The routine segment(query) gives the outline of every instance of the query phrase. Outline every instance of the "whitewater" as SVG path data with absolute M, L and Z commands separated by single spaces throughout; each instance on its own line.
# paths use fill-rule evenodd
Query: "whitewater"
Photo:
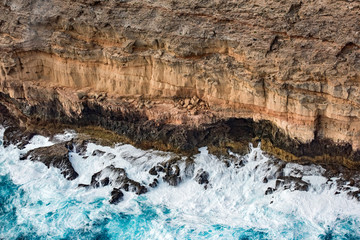
M 70 153 L 70 160 L 79 177 L 72 181 L 66 180 L 57 168 L 47 168 L 43 163 L 19 159 L 22 155 L 33 149 L 51 145 L 74 138 L 77 134 L 70 130 L 51 139 L 41 136 L 36 136 L 21 150 L 12 144 L 5 148 L 2 143 L 4 128 L 0 127 L 0 239 L 360 239 L 360 202 L 350 197 L 344 192 L 337 193 L 336 178 L 329 180 L 323 176 L 324 169 L 316 165 L 302 165 L 287 163 L 284 169 L 285 176 L 298 176 L 301 172 L 301 179 L 310 184 L 308 191 L 300 191 L 292 189 L 280 189 L 270 194 L 265 194 L 268 188 L 275 188 L 276 178 L 264 181 L 264 176 L 272 176 L 277 167 L 276 159 L 263 153 L 260 145 L 256 147 L 250 146 L 250 152 L 243 156 L 232 153 L 228 156 L 219 157 L 209 154 L 206 147 L 200 148 L 198 154 L 194 155 L 194 176 L 187 176 L 185 169 L 185 161 L 179 165 L 182 182 L 177 186 L 171 186 L 160 178 L 158 186 L 153 189 L 147 186 L 155 179 L 148 171 L 158 164 L 174 157 L 175 153 L 139 149 L 127 144 L 119 143 L 112 147 L 89 143 L 85 152 L 81 154 L 75 151 Z M 148 192 L 141 195 L 124 191 L 124 199 L 116 205 L 108 203 L 112 189 L 110 185 L 98 188 L 80 188 L 78 184 L 89 184 L 92 175 L 110 165 L 125 169 L 128 177 L 142 184 L 148 188 Z M 198 171 L 207 171 L 209 175 L 209 184 L 205 187 L 194 180 Z M 101 156 L 92 153 L 97 150 L 104 152 Z

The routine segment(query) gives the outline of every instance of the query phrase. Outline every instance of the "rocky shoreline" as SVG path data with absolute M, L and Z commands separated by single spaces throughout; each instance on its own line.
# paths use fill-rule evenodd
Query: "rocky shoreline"
M 36 121 L 53 122 L 64 124 L 99 126 L 131 138 L 134 142 L 165 149 L 180 151 L 192 151 L 203 145 L 226 146 L 231 145 L 237 149 L 235 142 L 263 141 L 263 149 L 281 159 L 295 161 L 336 162 L 356 169 L 359 165 L 360 133 L 359 90 L 360 36 L 355 21 L 360 18 L 359 12 L 360 4 L 355 1 L 290 2 L 266 1 L 225 2 L 220 4 L 216 1 L 197 2 L 189 1 L 178 3 L 166 0 L 145 3 L 138 0 L 114 1 L 65 1 L 53 0 L 45 2 L 35 1 L 1 2 L 0 9 L 3 13 L 0 17 L 0 102 L 4 105 L 12 104 L 11 112 L 19 116 L 23 114 Z
M 200 147 L 207 146 L 212 154 L 225 155 L 230 151 L 244 154 L 248 152 L 248 144 L 261 144 L 263 151 L 284 161 L 305 164 L 315 163 L 348 175 L 360 170 L 360 84 L 360 37 L 355 20 L 359 18 L 360 3 L 353 1 L 291 2 L 265 1 L 225 2 L 220 4 L 216 1 L 187 1 L 180 3 L 166 0 L 145 2 L 137 0 L 113 1 L 20 1 L 3 1 L 0 6 L 0 52 L 0 123 L 7 127 L 4 138 L 4 145 L 19 143 L 21 148 L 34 134 L 51 135 L 67 127 L 85 133 L 95 141 L 126 142 L 143 149 L 152 148 L 190 156 L 196 153 Z M 44 161 L 48 165 L 62 164 L 63 156 L 54 162 Z M 177 182 L 176 178 L 170 177 L 172 183 Z M 119 190 L 113 190 L 120 196 Z
M 97 188 L 111 185 L 113 189 L 109 203 L 116 204 L 121 202 L 125 190 L 141 195 L 158 186 L 160 179 L 171 186 L 176 186 L 182 182 L 182 175 L 186 178 L 193 178 L 206 189 L 212 184 L 209 180 L 209 173 L 201 169 L 195 173 L 194 168 L 193 155 L 197 153 L 197 147 L 207 145 L 195 145 L 200 143 L 196 142 L 189 148 L 180 149 L 182 145 L 169 145 L 162 149 L 158 142 L 165 143 L 156 138 L 157 143 L 150 144 L 132 140 L 130 134 L 125 138 L 114 138 L 113 132 L 102 129 L 97 129 L 90 127 L 85 132 L 83 128 L 76 128 L 79 132 L 78 137 L 70 141 L 58 143 L 48 147 L 43 147 L 32 150 L 23 155 L 20 160 L 42 161 L 47 167 L 59 168 L 63 176 L 68 180 L 73 180 L 77 178 L 78 174 L 71 165 L 69 158 L 69 153 L 76 153 L 87 158 L 84 154 L 89 143 L 107 144 L 111 145 L 117 141 L 123 141 L 144 149 L 155 148 L 162 150 L 175 150 L 177 156 L 165 162 L 160 163 L 149 170 L 148 174 L 155 179 L 147 186 L 128 178 L 125 170 L 111 165 L 94 174 L 89 185 L 80 184 L 79 187 L 90 188 Z M 349 167 L 342 163 L 326 159 L 313 163 L 309 157 L 303 157 L 301 161 L 284 161 L 276 157 L 270 163 L 277 166 L 277 170 L 263 177 L 263 182 L 266 183 L 271 180 L 276 179 L 275 187 L 269 187 L 263 194 L 268 195 L 280 189 L 290 189 L 294 191 L 309 191 L 310 184 L 302 180 L 302 173 L 298 172 L 294 175 L 288 175 L 283 172 L 286 165 L 292 162 L 301 163 L 304 167 L 319 164 L 324 170 L 323 176 L 338 187 L 339 193 L 345 191 L 350 196 L 360 201 L 360 189 L 359 168 Z M 216 155 L 221 159 L 226 158 L 225 163 L 228 167 L 233 166 L 240 168 L 244 166 L 244 162 L 231 157 L 228 151 L 246 154 L 249 150 L 249 144 L 252 140 L 258 144 L 267 143 L 262 139 L 256 138 L 253 131 L 258 129 L 254 122 L 247 119 L 237 119 L 213 125 L 208 129 L 203 129 L 211 133 L 205 136 L 214 136 L 213 142 L 202 142 L 201 144 L 208 144 L 208 148 L 211 153 Z M 14 144 L 20 149 L 25 147 L 35 134 L 43 134 L 51 138 L 56 133 L 61 133 L 65 127 L 69 129 L 69 125 L 54 124 L 34 125 L 28 129 L 16 125 L 16 119 L 9 112 L 3 111 L 1 124 L 5 126 L 3 146 Z M 229 134 L 229 128 L 234 130 L 235 124 L 241 137 L 239 142 Z M 96 150 L 91 153 L 92 156 L 102 156 L 106 154 L 100 150 Z M 136 136 L 139 138 L 148 136 L 148 129 L 142 128 L 142 135 Z M 185 164 L 184 174 L 179 168 L 179 164 Z M 162 127 L 152 129 L 151 134 L 159 130 L 164 131 Z M 100 131 L 103 135 L 95 135 L 96 131 Z M 340 153 L 341 150 L 335 149 L 333 153 Z M 174 143 L 184 143 L 180 141 Z M 200 134 L 191 132 L 193 134 Z
M 329 139 L 318 137 L 308 143 L 303 143 L 286 135 L 284 131 L 269 121 L 265 120 L 256 121 L 246 118 L 237 118 L 221 119 L 213 118 L 212 122 L 194 125 L 188 124 L 174 124 L 168 121 L 167 112 L 160 112 L 157 119 L 151 119 L 144 112 L 145 107 L 135 107 L 145 101 L 141 99 L 116 99 L 117 109 L 112 108 L 108 103 L 116 100 L 104 97 L 102 101 L 89 99 L 73 100 L 73 104 L 78 106 L 79 112 L 67 114 L 67 109 L 55 98 L 52 102 L 47 101 L 39 102 L 34 106 L 29 105 L 28 101 L 11 99 L 8 95 L 0 94 L 2 113 L 2 124 L 15 127 L 7 130 L 5 134 L 5 144 L 7 144 L 6 138 L 8 133 L 15 138 L 29 138 L 36 132 L 47 135 L 58 128 L 77 128 L 82 129 L 87 128 L 86 133 L 91 134 L 100 133 L 94 138 L 105 139 L 111 137 L 110 142 L 115 140 L 130 143 L 143 149 L 152 148 L 189 155 L 196 153 L 199 147 L 208 146 L 211 152 L 215 154 L 227 154 L 228 150 L 244 154 L 248 152 L 248 143 L 256 144 L 261 143 L 264 151 L 282 160 L 306 164 L 311 162 L 321 164 L 336 164 L 351 169 L 360 170 L 360 150 L 354 151 L 349 143 L 335 143 Z M 200 117 L 212 114 L 206 111 L 198 113 L 195 117 Z M 152 103 L 150 109 L 156 109 L 163 104 Z M 176 105 L 180 100 L 170 100 Z M 176 110 L 176 106 L 170 105 L 172 107 Z
M 156 188 L 160 181 L 162 181 L 174 187 L 180 184 L 184 180 L 188 178 L 194 178 L 197 183 L 204 186 L 204 189 L 211 187 L 210 177 L 208 172 L 200 169 L 195 173 L 195 164 L 192 156 L 185 156 L 180 154 L 156 165 L 148 171 L 149 176 L 153 177 L 153 181 L 148 186 L 129 178 L 124 168 L 117 168 L 112 165 L 107 166 L 102 170 L 93 174 L 91 178 L 90 184 L 79 184 L 78 187 L 87 189 L 92 188 L 100 188 L 110 185 L 113 189 L 108 203 L 117 204 L 121 202 L 124 195 L 123 191 L 129 192 L 133 192 L 138 195 L 145 194 L 153 188 Z M 69 141 L 57 143 L 51 146 L 37 148 L 28 152 L 21 157 L 20 160 L 28 160 L 41 162 L 49 168 L 54 167 L 60 169 L 61 173 L 67 180 L 72 181 L 78 177 L 78 173 L 74 170 L 69 157 L 71 153 L 77 153 L 86 160 L 87 144 L 97 141 L 90 138 L 86 140 L 82 138 L 75 138 Z M 311 184 L 303 179 L 303 172 L 297 170 L 289 173 L 285 170 L 288 163 L 275 158 L 267 163 L 269 167 L 276 166 L 274 171 L 269 171 L 263 177 L 263 184 L 276 179 L 275 187 L 268 187 L 264 194 L 269 195 L 279 190 L 304 191 L 309 191 Z M 326 183 L 336 184 L 338 191 L 334 193 L 346 192 L 350 197 L 360 201 L 360 184 L 358 170 L 353 170 L 337 165 L 322 165 L 323 172 L 322 175 L 328 179 Z M 219 156 L 227 167 L 241 168 L 245 166 L 246 160 L 237 159 L 228 155 L 226 156 Z M 26 145 L 31 138 L 22 137 L 21 139 L 12 139 L 13 144 L 17 142 L 16 146 L 20 148 Z M 111 159 L 111 155 L 100 150 L 94 150 L 90 156 L 106 157 Z M 314 168 L 313 164 L 305 164 L 303 168 Z M 8 140 L 11 139 L 8 131 L 6 135 Z M 185 168 L 180 169 L 180 164 L 185 164 Z M 4 145 L 10 142 L 4 141 Z

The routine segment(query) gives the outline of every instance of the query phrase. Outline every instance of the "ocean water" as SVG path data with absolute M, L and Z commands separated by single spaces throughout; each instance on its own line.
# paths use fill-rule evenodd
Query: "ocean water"
M 195 181 L 194 177 L 186 177 L 184 172 L 185 164 L 180 165 L 182 181 L 177 187 L 171 186 L 161 180 L 157 188 L 149 188 L 148 193 L 138 196 L 133 193 L 124 191 L 124 200 L 116 205 L 109 204 L 111 186 L 94 189 L 77 188 L 78 184 L 89 184 L 93 174 L 112 164 L 125 169 L 129 177 L 147 186 L 155 178 L 147 172 L 158 163 L 170 159 L 175 154 L 151 150 L 145 151 L 126 144 L 118 144 L 114 147 L 106 147 L 89 143 L 85 156 L 75 152 L 70 154 L 70 160 L 79 177 L 73 181 L 66 180 L 56 168 L 48 168 L 41 163 L 27 160 L 19 161 L 20 155 L 32 149 L 71 139 L 77 134 L 70 131 L 55 137 L 52 141 L 42 136 L 35 136 L 25 148 L 21 150 L 12 145 L 6 148 L 0 143 L 0 239 L 360 239 L 360 202 L 350 198 L 345 192 L 335 195 L 336 189 L 335 178 L 330 181 L 321 175 L 325 170 L 318 166 L 303 166 L 295 164 L 287 164 L 284 170 L 286 176 L 295 176 L 302 172 L 302 180 L 311 183 L 310 191 L 280 190 L 268 195 L 264 194 L 268 187 L 274 187 L 276 178 L 263 183 L 264 176 L 271 176 L 277 168 L 273 159 L 262 152 L 260 147 L 252 147 L 250 153 L 244 156 L 233 154 L 230 164 L 226 164 L 226 158 L 219 158 L 208 153 L 207 148 L 201 148 L 198 154 L 194 156 L 195 164 L 195 174 L 201 168 L 209 173 L 209 185 L 206 189 Z M 106 152 L 103 156 L 92 156 L 94 149 Z M 0 142 L 2 140 L 4 129 L 0 127 Z M 245 164 L 241 167 L 235 163 L 241 161 Z

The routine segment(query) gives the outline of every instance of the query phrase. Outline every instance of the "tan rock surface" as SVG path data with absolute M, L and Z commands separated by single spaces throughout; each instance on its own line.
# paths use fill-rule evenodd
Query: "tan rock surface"
M 360 149 L 360 90 L 360 3 L 356 1 L 328 0 L 307 1 L 266 1 L 262 0 L 238 1 L 211 0 L 207 1 L 133 0 L 100 0 L 96 1 L 42 0 L 1 0 L 0 6 L 0 90 L 28 108 L 27 114 L 33 113 L 31 109 L 49 101 L 64 109 L 66 115 L 75 116 L 83 111 L 83 101 L 99 102 L 110 111 L 140 111 L 150 119 L 161 119 L 164 123 L 198 125 L 232 117 L 270 120 L 292 138 L 304 143 L 309 142 L 315 138 L 327 138 L 340 143 L 350 143 L 355 151 Z M 194 104 L 193 97 L 202 100 Z

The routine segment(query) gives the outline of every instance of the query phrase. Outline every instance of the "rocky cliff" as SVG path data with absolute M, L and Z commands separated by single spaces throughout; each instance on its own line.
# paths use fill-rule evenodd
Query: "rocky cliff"
M 304 1 L 223 0 L 185 1 L 159 0 L 91 0 L 87 1 L 53 0 L 0 0 L 0 81 L 1 103 L 11 112 L 25 119 L 55 121 L 66 123 L 98 125 L 143 141 L 140 135 L 147 131 L 146 141 L 151 142 L 162 140 L 164 144 L 177 145 L 184 150 L 203 144 L 229 145 L 227 140 L 236 141 L 263 140 L 263 145 L 266 150 L 284 159 L 291 160 L 307 157 L 314 159 L 334 159 L 351 166 L 359 166 L 360 132 L 360 5 L 359 1 L 329 0 Z

